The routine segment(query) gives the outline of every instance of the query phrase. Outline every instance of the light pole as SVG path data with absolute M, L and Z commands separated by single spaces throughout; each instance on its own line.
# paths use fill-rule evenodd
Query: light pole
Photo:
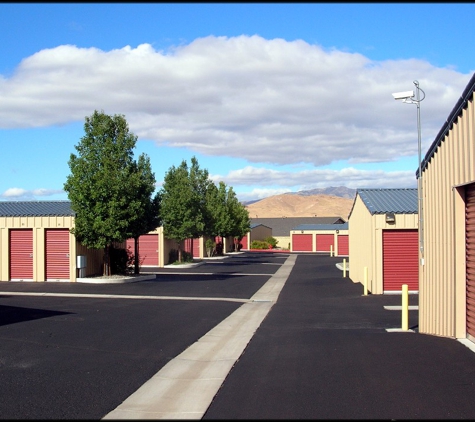
M 419 87 L 419 82 L 416 80 L 413 82 L 416 88 L 416 94 L 414 98 L 414 91 L 407 91 L 392 94 L 395 100 L 402 100 L 402 102 L 410 104 L 416 104 L 417 108 L 417 117 L 418 139 L 418 203 L 419 225 L 419 246 L 421 261 L 421 265 L 424 265 L 424 238 L 423 215 L 423 203 L 422 180 L 422 171 L 421 167 L 422 163 L 421 150 L 421 132 L 420 109 L 420 102 L 424 100 L 425 96 L 425 92 Z M 424 93 L 421 99 L 420 97 L 420 92 Z

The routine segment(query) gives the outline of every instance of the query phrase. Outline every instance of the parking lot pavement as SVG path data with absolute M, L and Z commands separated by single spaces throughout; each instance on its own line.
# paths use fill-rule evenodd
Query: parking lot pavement
M 104 417 L 104 419 L 201 419 L 229 372 L 276 301 L 294 265 L 296 256 L 288 256 L 281 268 L 252 296 L 250 301 L 244 304 L 233 313 L 164 367 L 159 372 L 115 409 Z
M 338 258 L 312 254 L 288 254 L 278 258 L 272 253 L 245 253 L 239 258 L 183 271 L 158 271 L 156 279 L 124 285 L 78 285 L 71 283 L 0 283 L 0 374 L 4 388 L 0 397 L 0 413 L 4 419 L 87 419 L 116 418 L 276 419 L 475 419 L 473 400 L 475 393 L 475 352 L 456 340 L 418 333 L 418 312 L 414 307 L 409 313 L 410 332 L 393 332 L 401 323 L 401 315 L 396 307 L 402 303 L 399 295 L 363 295 L 362 285 L 343 277 L 337 266 Z M 18 296 L 13 293 L 41 293 L 42 290 L 58 296 Z M 150 387 L 154 378 L 169 381 L 156 389 Z M 417 308 L 418 295 L 409 295 L 410 305 Z M 157 400 L 157 391 L 164 393 L 165 403 Z M 96 292 L 96 297 L 69 295 Z M 287 275 L 284 264 L 294 264 Z M 200 388 L 206 392 L 206 400 L 199 396 Z M 252 307 L 259 308 L 258 314 L 248 313 Z M 197 403 L 202 407 L 190 409 L 190 403 Z
M 4 419 L 101 419 L 147 382 L 162 368 L 217 326 L 258 292 L 280 267 L 272 255 L 249 255 L 248 259 L 240 258 L 239 262 L 228 261 L 233 268 L 217 267 L 216 275 L 187 273 L 157 274 L 156 279 L 120 285 L 96 285 L 73 283 L 0 282 L 0 374 L 4 388 L 0 397 L 0 413 Z
M 409 324 L 413 331 L 393 332 L 387 330 L 401 326 L 401 313 L 384 307 L 401 305 L 401 295 L 363 295 L 362 285 L 342 277 L 341 272 L 335 271 L 335 258 L 310 255 L 299 255 L 293 270 L 276 303 L 219 390 L 203 419 L 460 419 L 475 419 L 473 400 L 475 396 L 475 353 L 455 339 L 437 337 L 418 333 L 417 310 L 409 311 Z M 411 306 L 417 305 L 417 295 L 410 295 Z

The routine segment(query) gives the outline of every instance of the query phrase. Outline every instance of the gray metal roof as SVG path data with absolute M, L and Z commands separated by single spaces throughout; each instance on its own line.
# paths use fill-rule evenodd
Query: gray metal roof
M 75 216 L 74 212 L 71 208 L 71 201 L 0 201 L 0 217 L 15 217 L 38 216 Z
M 348 230 L 348 222 L 346 222 L 342 224 L 302 224 L 298 226 L 291 229 L 292 230 L 327 230 L 331 231 L 336 230 Z
M 263 226 L 269 228 L 270 228 L 270 227 L 263 225 L 265 224 L 257 223 L 251 223 L 250 226 L 251 230 L 252 229 L 259 226 Z
M 301 224 L 337 224 L 346 222 L 340 217 L 336 216 L 334 217 L 291 217 L 269 218 L 251 218 L 251 224 L 261 224 L 272 229 L 272 236 L 289 236 L 291 231 L 295 227 Z
M 389 212 L 397 214 L 418 214 L 418 192 L 417 188 L 388 188 L 386 189 L 357 189 L 357 196 L 359 195 L 361 199 L 372 215 L 377 214 L 384 214 Z

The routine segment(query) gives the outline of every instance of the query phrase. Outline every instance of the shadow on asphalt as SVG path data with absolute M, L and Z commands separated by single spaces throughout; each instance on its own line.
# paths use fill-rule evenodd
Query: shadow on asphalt
M 54 316 L 71 314 L 68 312 L 62 312 L 31 308 L 25 308 L 12 306 L 8 306 L 0 305 L 0 326 L 8 325 L 17 323 L 45 318 L 49 318 Z M 0 296 L 3 298 L 8 297 L 5 295 Z

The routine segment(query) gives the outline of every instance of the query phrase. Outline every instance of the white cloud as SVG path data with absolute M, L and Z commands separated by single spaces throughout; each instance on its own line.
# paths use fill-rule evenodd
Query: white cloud
M 10 188 L 6 190 L 1 196 L 7 198 L 14 198 L 23 197 L 27 195 L 28 195 L 28 193 L 25 189 L 17 188 Z
M 351 167 L 340 170 L 325 170 L 317 169 L 298 172 L 280 171 L 249 166 L 243 169 L 231 171 L 226 175 L 212 175 L 211 178 L 215 181 L 221 180 L 235 189 L 240 186 L 259 186 L 263 188 L 256 188 L 244 193 L 237 194 L 240 200 L 250 200 L 283 193 L 322 188 L 330 186 L 345 186 L 349 188 L 403 188 L 418 187 L 414 171 L 359 170 Z
M 3 198 L 7 200 L 33 200 L 37 197 L 47 197 L 56 195 L 60 195 L 64 194 L 64 190 L 58 190 L 39 188 L 41 189 L 27 190 L 22 188 L 18 188 L 14 187 L 15 188 L 10 188 L 3 192 L 0 196 L 0 198 Z
M 413 89 L 412 81 L 417 77 L 427 96 L 422 106 L 424 147 L 428 147 L 471 76 L 459 73 L 453 69 L 437 68 L 425 61 L 413 60 L 374 62 L 360 54 L 325 49 L 302 41 L 267 40 L 258 36 L 220 37 L 209 36 L 165 52 L 155 50 L 148 44 L 108 51 L 64 45 L 41 51 L 23 60 L 12 77 L 0 79 L 0 127 L 7 128 L 46 126 L 82 120 L 96 109 L 125 115 L 132 131 L 141 138 L 152 139 L 159 145 L 186 147 L 202 154 L 245 158 L 248 162 L 283 164 L 306 162 L 319 166 L 328 164 L 335 160 L 346 160 L 351 163 L 392 161 L 397 157 L 416 154 L 416 110 L 392 99 L 391 92 Z
M 326 49 L 303 41 L 267 40 L 259 36 L 219 37 L 209 36 L 166 51 L 157 51 L 148 44 L 108 51 L 65 45 L 43 50 L 23 60 L 11 77 L 0 76 L 0 128 L 6 129 L 50 126 L 82 121 L 95 110 L 103 110 L 109 114 L 124 114 L 133 132 L 141 139 L 154 140 L 157 146 L 185 147 L 194 152 L 210 156 L 240 158 L 254 164 L 216 178 L 234 187 L 243 186 L 250 187 L 249 193 L 237 194 L 242 200 L 282 193 L 328 186 L 367 187 L 416 187 L 415 171 L 358 170 L 352 167 L 341 170 L 324 170 L 319 167 L 338 161 L 354 166 L 360 163 L 377 163 L 396 162 L 402 157 L 417 156 L 416 108 L 394 100 L 390 93 L 414 89 L 413 80 L 417 79 L 427 96 L 421 105 L 423 154 L 428 149 L 466 85 L 471 76 L 449 68 L 438 68 L 423 60 L 391 60 L 375 62 L 360 54 Z M 30 190 L 11 188 L 2 193 L 2 198 L 29 198 L 65 194 L 61 191 L 44 189 Z M 316 169 L 292 172 L 266 169 L 258 163 L 281 165 L 312 164 Z

